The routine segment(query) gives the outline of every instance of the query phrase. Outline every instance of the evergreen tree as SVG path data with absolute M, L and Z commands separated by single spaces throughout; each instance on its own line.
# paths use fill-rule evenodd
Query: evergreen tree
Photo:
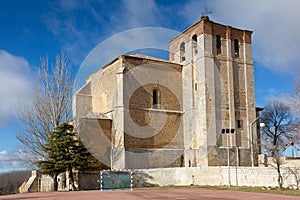
M 85 170 L 91 163 L 95 162 L 94 157 L 89 153 L 80 140 L 75 132 L 73 131 L 74 129 L 73 125 L 65 123 L 56 128 L 53 132 L 50 132 L 47 141 L 47 143 L 43 146 L 43 150 L 48 154 L 45 160 L 39 161 L 37 163 L 39 167 L 41 167 L 42 172 L 49 175 L 53 177 L 54 181 L 54 190 L 57 191 L 57 178 L 58 174 L 64 172 L 68 171 L 72 188 L 72 189 L 76 189 L 74 183 L 73 170 Z

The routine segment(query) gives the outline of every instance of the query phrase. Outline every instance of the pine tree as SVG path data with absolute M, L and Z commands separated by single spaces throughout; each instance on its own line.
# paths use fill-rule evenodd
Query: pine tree
M 74 183 L 73 170 L 83 170 L 87 168 L 89 164 L 95 162 L 94 157 L 89 153 L 80 140 L 75 132 L 73 131 L 74 129 L 73 125 L 65 123 L 56 128 L 53 132 L 50 132 L 47 141 L 46 145 L 43 146 L 44 150 L 47 154 L 47 158 L 44 160 L 36 162 L 41 169 L 43 171 L 41 172 L 49 175 L 53 177 L 54 183 L 54 190 L 57 191 L 57 178 L 58 174 L 64 172 L 68 171 L 72 188 L 72 189 L 76 189 Z

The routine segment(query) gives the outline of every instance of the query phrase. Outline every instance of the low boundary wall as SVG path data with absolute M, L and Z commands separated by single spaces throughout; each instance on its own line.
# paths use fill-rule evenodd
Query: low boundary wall
M 223 167 L 215 167 L 201 168 L 197 167 L 181 168 L 167 168 L 145 169 L 138 169 L 134 170 L 134 180 L 136 187 L 147 186 L 168 186 L 172 185 L 177 186 L 202 185 L 216 185 L 220 186 L 230 184 L 234 186 L 268 186 L 275 187 L 279 185 L 277 181 L 278 177 L 277 172 L 274 168 L 270 167 L 237 167 L 231 166 L 230 168 L 222 166 Z M 286 169 L 281 169 L 284 182 L 284 187 L 289 187 L 296 184 L 295 177 Z

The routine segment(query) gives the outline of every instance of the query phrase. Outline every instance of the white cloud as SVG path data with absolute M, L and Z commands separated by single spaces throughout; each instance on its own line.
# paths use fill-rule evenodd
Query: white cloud
M 280 90 L 273 88 L 269 88 L 265 89 L 257 89 L 256 92 L 256 98 L 259 97 L 256 100 L 256 106 L 260 107 L 264 107 L 268 102 L 275 101 L 279 101 L 287 103 L 290 103 L 290 93 L 287 91 Z
M 219 0 L 206 1 L 206 5 L 201 1 L 191 1 L 187 3 L 181 14 L 188 20 L 195 20 L 200 16 L 195 16 L 195 12 L 199 14 L 203 11 L 205 7 L 212 10 L 211 19 L 217 22 L 226 24 L 243 29 L 249 29 L 254 31 L 253 36 L 253 55 L 255 60 L 271 70 L 277 72 L 295 73 L 300 71 L 300 59 L 299 55 L 300 37 L 300 29 L 299 22 L 300 14 L 299 9 L 300 5 L 300 1 L 290 0 L 285 1 L 279 0 L 251 0 L 253 1 L 243 0 L 238 1 L 234 0 L 221 1 Z
M 23 152 L 20 150 L 18 150 L 14 152 L 7 152 L 6 150 L 2 150 L 1 152 L 0 150 L 0 172 L 5 171 L 10 171 L 18 169 L 23 169 L 29 167 L 27 166 L 26 166 L 22 160 L 22 158 Z
M 76 78 L 75 91 L 81 87 L 84 83 L 85 78 L 97 70 L 99 66 L 103 66 L 111 60 L 115 58 L 120 55 L 125 54 L 129 52 L 133 52 L 140 49 L 155 49 L 164 51 L 168 51 L 168 41 L 180 33 L 169 29 L 161 28 L 149 27 L 147 28 L 139 28 L 133 29 L 116 34 L 108 38 L 99 44 L 87 55 L 85 59 L 82 63 L 77 73 Z M 107 49 L 104 52 L 103 49 Z
M 230 0 L 224 1 L 220 0 L 175 2 L 161 4 L 156 1 L 152 0 L 141 1 L 137 0 L 124 0 L 119 2 L 91 1 L 53 1 L 51 10 L 43 16 L 43 21 L 51 32 L 61 40 L 65 49 L 70 56 L 72 62 L 79 65 L 89 51 L 103 40 L 116 33 L 138 27 L 147 27 L 152 26 L 159 27 L 172 27 L 176 30 L 182 31 L 184 27 L 187 27 L 199 20 L 201 13 L 207 9 L 213 12 L 210 17 L 213 21 L 239 28 L 253 30 L 253 54 L 254 60 L 273 71 L 277 72 L 294 73 L 300 71 L 300 58 L 298 55 L 298 48 L 300 45 L 300 28 L 298 21 L 300 14 L 297 9 L 300 7 L 300 1 L 292 0 L 283 1 L 281 0 L 254 0 L 250 1 L 246 0 Z
M 67 11 L 71 11 L 80 7 L 81 6 L 80 1 L 72 0 L 68 0 L 60 1 L 61 0 L 57 1 L 58 5 L 58 9 L 59 8 L 62 10 Z
M 5 150 L 1 151 L 0 152 L 0 160 L 1 160 L 7 155 L 7 151 Z
M 21 101 L 26 103 L 31 99 L 32 93 L 30 79 L 29 69 L 29 65 L 27 61 L 22 57 L 17 56 L 13 55 L 6 51 L 0 49 L 0 126 L 9 123 L 11 118 L 15 116 L 18 105 Z
M 128 28 L 132 28 L 144 26 L 158 26 L 160 21 L 164 21 L 164 17 L 155 1 L 153 0 L 139 1 L 141 0 L 123 0 L 122 2 L 122 6 L 124 9 L 122 13 L 122 23 L 123 27 L 124 25 Z
M 87 53 L 103 40 L 117 33 L 139 27 L 159 26 L 164 19 L 164 15 L 154 0 L 141 1 L 137 0 L 124 0 L 119 2 L 91 1 L 80 1 L 76 0 L 72 1 L 55 1 L 51 3 L 51 9 L 49 12 L 42 16 L 42 20 L 50 32 L 58 38 L 63 43 L 63 48 L 70 57 L 72 62 L 78 65 L 82 62 Z

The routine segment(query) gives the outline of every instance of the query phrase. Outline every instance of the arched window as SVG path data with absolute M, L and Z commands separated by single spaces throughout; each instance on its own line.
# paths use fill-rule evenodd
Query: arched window
M 234 42 L 234 55 L 235 57 L 239 57 L 239 43 L 238 39 L 235 39 Z
M 193 35 L 192 39 L 192 43 L 193 53 L 196 55 L 198 53 L 197 44 L 197 35 Z
M 216 46 L 217 54 L 221 54 L 221 39 L 220 35 L 217 35 L 216 38 Z
M 185 60 L 185 44 L 183 41 L 180 45 L 180 62 L 186 61 Z

